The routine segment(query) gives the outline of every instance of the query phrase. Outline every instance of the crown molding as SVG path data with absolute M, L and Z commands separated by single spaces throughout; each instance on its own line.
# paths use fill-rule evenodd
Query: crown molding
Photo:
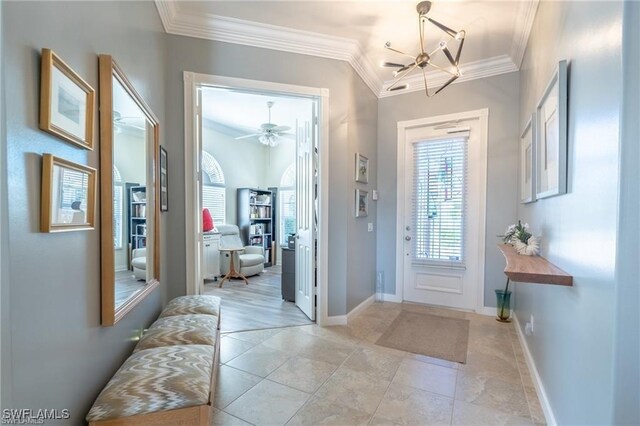
M 352 39 L 311 32 L 205 13 L 198 14 L 179 9 L 175 0 L 154 0 L 166 33 L 192 37 L 313 56 L 344 61 L 348 62 L 377 97 L 395 96 L 414 91 L 424 90 L 424 84 L 420 73 L 404 79 L 410 85 L 408 89 L 391 92 L 385 90 L 391 81 L 382 81 L 376 72 L 376 67 L 368 58 L 359 42 Z M 514 28 L 513 39 L 510 55 L 504 55 L 464 64 L 461 69 L 463 75 L 452 84 L 517 71 L 522 61 L 537 9 L 539 0 L 525 0 L 519 4 L 518 13 Z M 447 81 L 446 74 L 429 72 L 427 75 L 430 82 L 435 88 Z
M 460 66 L 461 76 L 451 84 L 456 84 L 478 79 L 499 75 L 520 70 L 507 54 L 499 56 L 478 61 L 470 62 Z M 424 90 L 424 81 L 422 73 L 416 73 L 403 79 L 401 83 L 409 85 L 406 89 L 390 92 L 385 90 L 394 80 L 385 81 L 383 87 L 378 94 L 379 98 L 399 95 Z M 431 71 L 427 73 L 427 79 L 430 88 L 437 88 L 449 81 L 450 75 L 440 71 Z
M 526 0 L 519 3 L 518 8 L 517 17 L 514 23 L 511 52 L 510 56 L 518 68 L 520 68 L 526 49 L 537 11 L 539 3 L 539 0 Z

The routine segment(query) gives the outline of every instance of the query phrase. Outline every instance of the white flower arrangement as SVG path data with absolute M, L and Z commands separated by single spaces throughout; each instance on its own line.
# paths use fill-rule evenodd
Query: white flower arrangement
M 512 224 L 506 229 L 505 234 L 501 236 L 504 242 L 513 246 L 518 253 L 523 255 L 534 256 L 539 254 L 540 238 L 535 236 L 530 232 L 530 227 L 528 223 L 522 225 L 520 219 L 517 224 Z

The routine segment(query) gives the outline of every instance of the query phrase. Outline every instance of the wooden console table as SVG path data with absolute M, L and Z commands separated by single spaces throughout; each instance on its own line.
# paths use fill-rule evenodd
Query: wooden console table
M 510 244 L 497 244 L 506 259 L 506 266 L 504 270 L 505 275 L 511 280 L 520 282 L 537 283 L 569 286 L 573 286 L 573 277 L 544 258 L 539 256 L 532 256 L 520 255 Z

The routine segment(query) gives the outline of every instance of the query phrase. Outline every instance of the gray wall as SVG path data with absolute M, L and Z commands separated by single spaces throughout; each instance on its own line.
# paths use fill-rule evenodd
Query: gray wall
M 516 313 L 522 327 L 532 314 L 535 322 L 535 334 L 526 338 L 559 424 L 611 424 L 612 420 L 613 395 L 614 327 L 616 285 L 617 219 L 620 178 L 619 174 L 620 136 L 619 128 L 622 93 L 621 45 L 623 13 L 623 2 L 541 2 L 537 14 L 521 70 L 520 111 L 519 123 L 521 128 L 534 108 L 559 59 L 569 60 L 568 143 L 568 194 L 518 206 L 518 217 L 532 225 L 542 236 L 542 255 L 575 277 L 573 287 L 527 284 L 515 284 L 517 308 Z M 634 239 L 637 254 L 637 232 Z
M 395 281 L 396 267 L 396 226 L 397 122 L 401 121 L 485 108 L 489 108 L 489 118 L 486 231 L 485 254 L 485 306 L 496 306 L 494 289 L 503 288 L 505 279 L 503 274 L 504 260 L 496 246 L 499 241 L 495 236 L 503 233 L 506 226 L 515 220 L 517 192 L 516 176 L 519 133 L 518 116 L 518 92 L 519 76 L 518 72 L 452 85 L 436 97 L 428 99 L 422 91 L 380 99 L 378 105 L 378 183 L 380 194 L 378 205 L 379 222 L 377 248 L 377 268 L 385 274 L 385 293 L 395 294 L 397 290 Z
M 371 199 L 373 189 L 377 189 L 378 163 L 377 140 L 377 99 L 360 78 L 354 75 L 350 93 L 350 107 L 348 119 L 348 151 L 346 155 L 346 180 L 349 190 L 346 204 L 348 228 L 347 240 L 349 245 L 348 251 L 347 312 L 349 312 L 364 300 L 375 293 L 375 278 L 376 270 L 374 260 L 376 256 L 377 212 L 376 202 Z M 355 183 L 355 156 L 357 152 L 369 158 L 369 183 Z M 369 212 L 367 217 L 355 218 L 355 188 L 357 188 L 369 191 Z M 367 223 L 374 223 L 374 232 L 368 232 Z
M 640 275 L 640 246 L 637 239 L 640 234 L 640 171 L 638 167 L 640 163 L 640 122 L 637 118 L 640 114 L 640 39 L 640 2 L 625 2 L 623 57 L 623 126 L 621 130 L 621 179 L 619 221 L 618 227 L 617 266 L 618 283 L 616 301 L 616 324 L 614 334 L 614 409 L 612 424 L 640 424 L 640 405 L 637 400 L 640 393 L 640 320 L 640 290 L 637 279 Z
M 167 39 L 166 91 L 167 99 L 183 99 L 183 70 L 209 74 L 325 88 L 330 90 L 329 112 L 330 116 L 329 152 L 329 265 L 329 315 L 344 315 L 347 311 L 347 286 L 371 286 L 362 279 L 349 283 L 347 266 L 349 255 L 355 247 L 352 239 L 345 238 L 346 234 L 355 238 L 369 238 L 365 230 L 349 234 L 349 222 L 353 216 L 351 187 L 344 183 L 353 181 L 353 152 L 348 137 L 349 118 L 354 113 L 351 101 L 355 93 L 361 93 L 354 82 L 354 71 L 346 62 L 198 39 L 169 35 Z M 169 190 L 172 205 L 179 206 L 170 210 L 168 216 L 171 226 L 167 231 L 167 237 L 170 242 L 168 255 L 170 295 L 175 296 L 185 293 L 185 278 L 184 198 L 184 147 L 179 141 L 184 140 L 184 107 L 181 101 L 167 104 L 167 139 L 175 142 L 167 145 L 170 160 L 169 167 Z M 373 254 L 360 266 L 367 271 L 375 271 L 375 259 Z
M 39 233 L 41 154 L 46 152 L 83 164 L 98 167 L 99 142 L 93 152 L 78 148 L 38 129 L 40 49 L 49 46 L 97 90 L 98 86 L 98 53 L 111 53 L 164 124 L 164 60 L 162 27 L 154 4 L 147 2 L 2 2 L 3 58 L 8 85 L 4 94 L 12 107 L 6 111 L 7 167 L 2 167 L 3 179 L 11 182 L 8 192 L 8 227 L 3 223 L 3 243 L 6 239 L 4 230 L 8 229 L 9 257 L 3 252 L 3 275 L 6 259 L 9 267 L 9 282 L 2 281 L 3 301 L 11 304 L 10 319 L 2 318 L 3 332 L 2 359 L 12 358 L 11 366 L 2 370 L 13 374 L 8 390 L 3 388 L 3 397 L 10 391 L 14 408 L 68 408 L 71 412 L 73 424 L 81 424 L 95 397 L 135 346 L 132 338 L 140 328 L 148 326 L 159 313 L 161 305 L 161 290 L 156 290 L 114 327 L 101 327 L 100 322 L 100 252 L 98 230 L 49 234 Z M 11 324 L 10 346 L 5 346 L 5 325 Z

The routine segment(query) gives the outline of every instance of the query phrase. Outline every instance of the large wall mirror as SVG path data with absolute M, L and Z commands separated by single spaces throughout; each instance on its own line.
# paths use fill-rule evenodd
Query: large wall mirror
M 133 87 L 117 63 L 108 55 L 99 55 L 100 121 L 101 233 L 101 277 L 102 299 L 101 316 L 103 325 L 108 326 L 115 324 L 159 284 L 159 218 L 158 185 L 159 127 L 158 120 L 142 98 Z

